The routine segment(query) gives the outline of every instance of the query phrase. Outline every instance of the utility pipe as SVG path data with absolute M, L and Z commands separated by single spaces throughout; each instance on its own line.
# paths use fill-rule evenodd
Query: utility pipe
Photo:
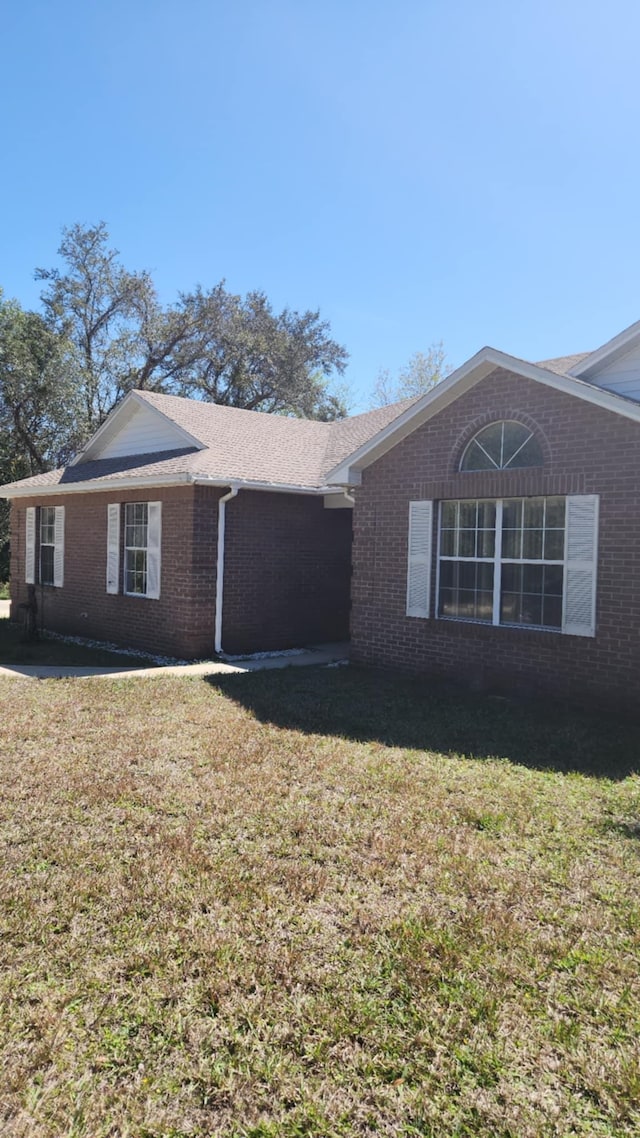
M 222 625 L 224 578 L 225 540 L 226 503 L 237 495 L 239 488 L 239 484 L 232 484 L 227 494 L 223 495 L 218 502 L 217 560 L 216 584 L 215 619 L 215 636 L 214 647 L 216 654 L 222 654 Z

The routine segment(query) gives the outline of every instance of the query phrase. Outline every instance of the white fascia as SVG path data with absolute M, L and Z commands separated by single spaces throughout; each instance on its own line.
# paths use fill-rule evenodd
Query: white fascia
M 459 368 L 429 391 L 409 408 L 329 472 L 327 482 L 333 486 L 358 486 L 361 481 L 361 472 L 418 427 L 443 410 L 497 368 L 501 368 L 640 423 L 640 404 L 634 403 L 573 376 L 563 376 L 490 347 L 485 347 Z
M 629 353 L 640 340 L 640 321 L 633 324 L 590 354 L 577 365 L 570 370 L 570 375 L 576 377 L 587 375 L 607 364 Z
M 234 485 L 240 488 L 258 491 L 314 496 L 321 496 L 327 494 L 340 496 L 342 492 L 334 486 L 307 487 L 296 484 L 268 483 L 248 480 L 208 477 L 187 472 L 168 475 L 150 475 L 139 477 L 115 477 L 111 479 L 69 483 L 50 483 L 39 485 L 23 486 L 17 485 L 13 488 L 0 487 L 0 498 L 12 499 L 26 497 L 57 496 L 63 494 L 79 494 L 103 492 L 113 494 L 119 490 L 182 485 L 201 485 L 221 488 Z

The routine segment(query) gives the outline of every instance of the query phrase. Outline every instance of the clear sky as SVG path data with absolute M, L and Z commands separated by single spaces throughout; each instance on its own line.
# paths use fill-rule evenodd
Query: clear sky
M 276 307 L 318 307 L 349 352 L 353 410 L 363 409 L 378 368 L 398 369 L 415 352 L 442 338 L 451 364 L 459 364 L 486 343 L 532 360 L 593 348 L 640 317 L 640 3 L 630 0 L 162 0 L 10 0 L 3 5 L 0 39 L 3 162 L 0 180 L 0 286 L 27 306 L 38 303 L 33 268 L 53 265 L 62 225 L 105 220 L 128 268 L 149 268 L 165 301 L 196 284 L 212 285 L 224 277 L 232 290 L 264 289 Z

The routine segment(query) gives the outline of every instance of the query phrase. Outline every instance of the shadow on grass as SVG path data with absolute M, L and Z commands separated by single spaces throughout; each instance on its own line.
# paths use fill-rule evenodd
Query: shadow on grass
M 375 741 L 391 746 L 478 758 L 501 758 L 532 768 L 566 773 L 575 772 L 618 780 L 640 770 L 639 727 L 631 721 L 578 710 L 548 701 L 527 702 L 473 693 L 452 684 L 353 667 L 347 668 L 294 668 L 245 674 L 209 676 L 206 681 L 255 715 L 260 721 L 311 734 L 332 735 L 362 742 Z

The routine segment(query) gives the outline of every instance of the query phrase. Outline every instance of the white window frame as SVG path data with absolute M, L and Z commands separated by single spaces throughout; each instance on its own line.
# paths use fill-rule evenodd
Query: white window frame
M 527 444 L 535 437 L 535 432 L 525 424 L 516 419 L 504 419 L 487 423 L 468 441 L 459 462 L 459 471 L 466 473 L 479 473 L 483 468 L 479 469 L 475 467 L 465 467 L 465 460 L 470 449 L 475 442 L 492 465 L 486 469 L 503 470 L 525 469 L 525 467 L 513 465 L 514 461 Z M 505 427 L 509 424 L 514 424 L 529 432 L 505 464 L 504 460 L 504 439 Z M 480 441 L 480 438 L 487 429 L 499 423 L 501 427 L 501 456 L 499 465 Z M 537 462 L 534 466 L 541 465 Z
M 38 527 L 38 580 L 40 584 L 49 587 L 53 587 L 55 582 L 55 568 L 56 546 L 55 534 L 56 524 L 56 511 L 54 506 L 41 506 L 39 510 Z M 42 555 L 43 549 L 51 549 L 51 580 L 43 580 Z M 45 524 L 44 518 L 49 514 L 51 515 L 51 520 L 46 522 L 46 526 L 52 533 L 53 541 L 42 541 Z
M 569 561 L 568 554 L 568 518 L 569 506 L 572 496 L 563 494 L 545 494 L 541 495 L 523 495 L 506 498 L 476 498 L 444 499 L 439 502 L 437 534 L 437 550 L 435 616 L 438 620 L 477 624 L 492 627 L 497 627 L 562 634 L 569 631 L 565 626 L 567 604 L 566 593 L 566 580 Z M 502 558 L 502 551 L 504 503 L 514 501 L 524 501 L 528 497 L 563 498 L 565 502 L 564 554 L 562 559 L 524 558 Z M 502 566 L 506 564 L 543 566 L 542 565 L 560 566 L 563 570 L 562 617 L 560 626 L 550 626 L 507 622 L 500 620 L 502 584 Z M 441 553 L 442 531 L 442 512 L 445 502 L 493 502 L 496 508 L 494 557 L 464 557 L 445 555 Z M 490 564 L 494 566 L 492 620 L 486 620 L 476 617 L 441 615 L 440 610 L 440 583 L 441 565 L 443 561 Z M 593 574 L 593 602 L 595 605 L 595 568 Z M 584 633 L 578 635 L 594 635 L 594 632 Z
M 148 599 L 160 599 L 161 549 L 161 502 L 144 501 L 124 503 L 122 562 L 122 594 L 130 597 Z M 127 587 L 127 555 L 132 552 L 145 552 L 145 592 L 129 591 Z M 146 524 L 147 542 L 145 546 L 127 546 L 127 529 L 141 523 L 128 523 L 128 510 L 136 506 L 144 506 L 146 510 Z M 109 575 L 109 548 L 107 554 L 107 592 L 117 592 L 117 582 L 111 582 Z M 117 539 L 119 543 L 119 517 Z

